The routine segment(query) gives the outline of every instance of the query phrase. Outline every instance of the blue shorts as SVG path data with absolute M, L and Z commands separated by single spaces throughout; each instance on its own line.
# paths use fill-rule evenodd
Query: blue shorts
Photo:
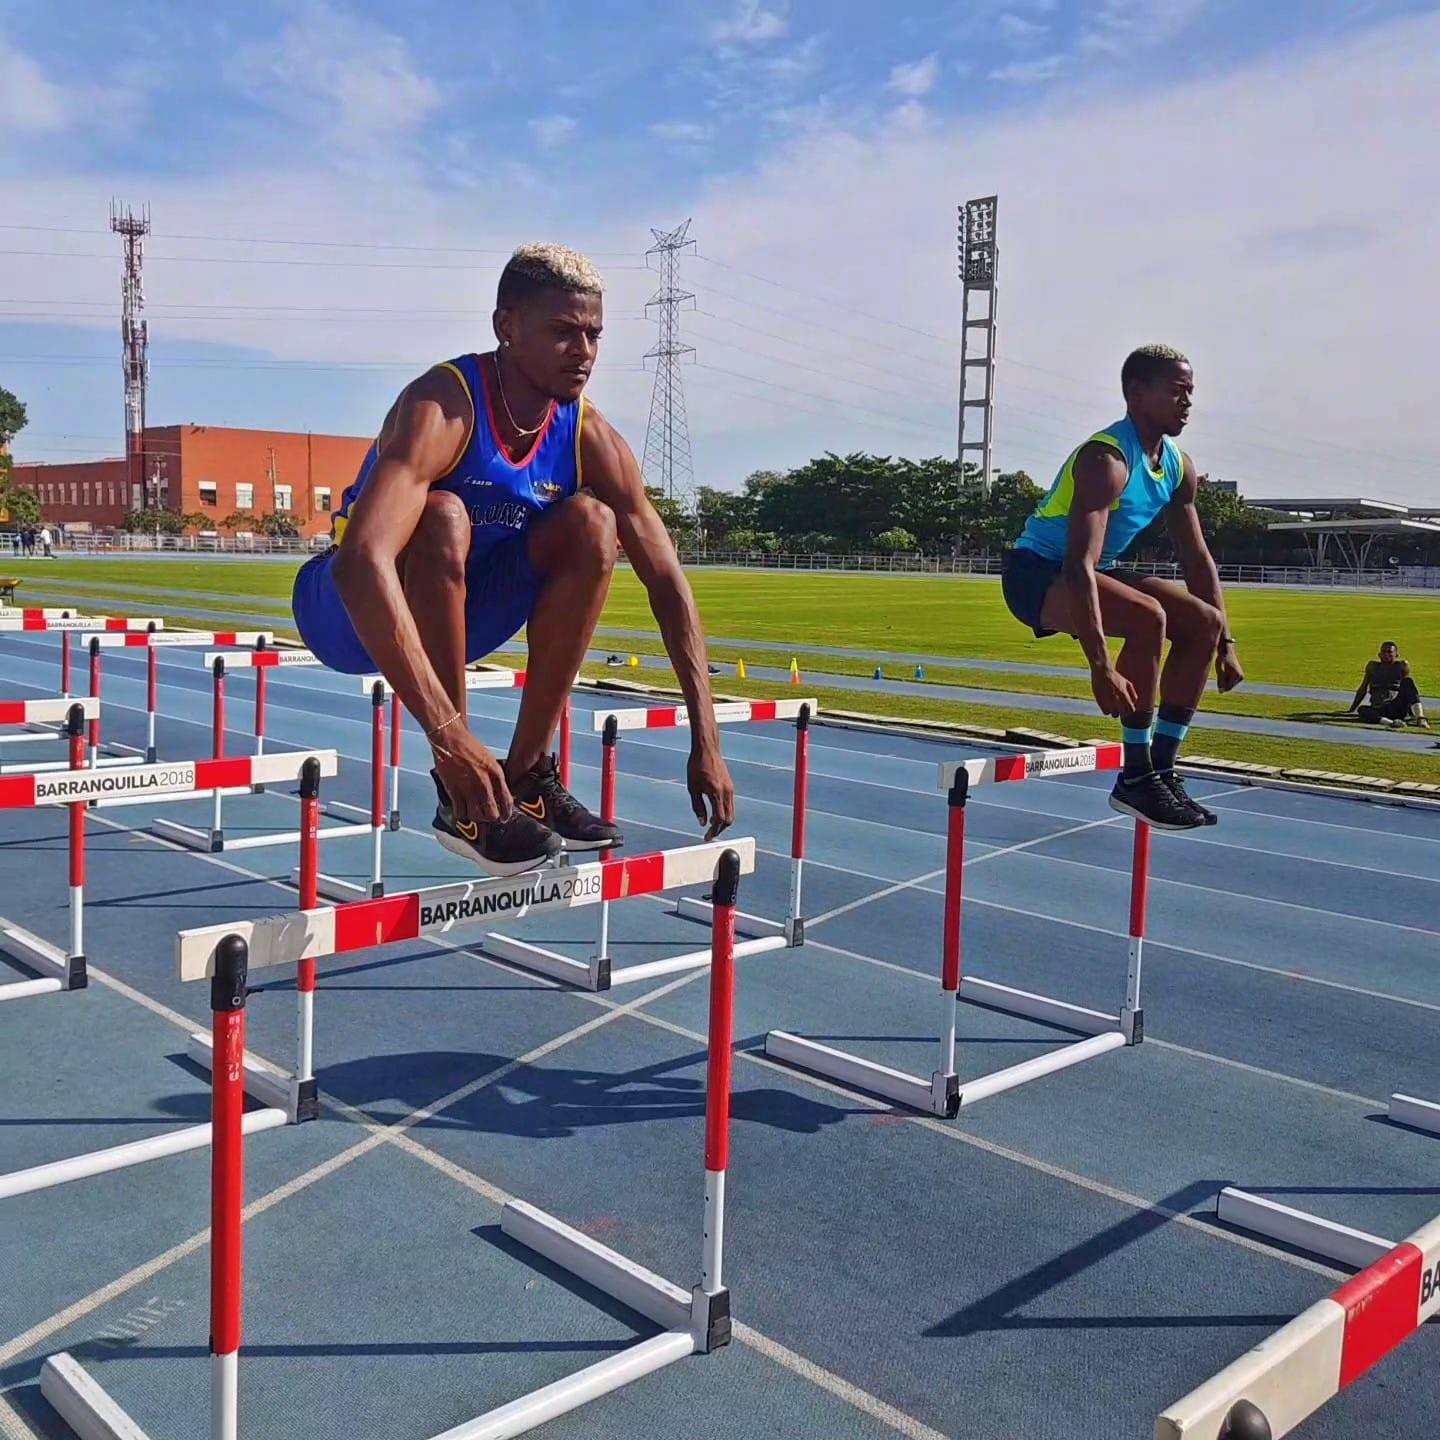
M 526 625 L 542 584 L 529 562 L 526 537 L 522 534 L 483 553 L 472 552 L 467 562 L 465 611 L 467 663 L 486 657 Z M 332 563 L 338 549 L 334 547 L 310 559 L 297 572 L 292 595 L 293 615 L 304 645 L 327 667 L 344 673 L 363 674 L 377 671 L 379 667 L 364 649 L 333 581 Z
M 1041 625 L 1041 612 L 1050 588 L 1061 572 L 1061 562 L 1050 560 L 1027 547 L 1017 546 L 1005 555 L 1002 566 L 1002 593 L 1007 606 L 1016 619 L 1029 626 L 1038 638 L 1057 633 Z

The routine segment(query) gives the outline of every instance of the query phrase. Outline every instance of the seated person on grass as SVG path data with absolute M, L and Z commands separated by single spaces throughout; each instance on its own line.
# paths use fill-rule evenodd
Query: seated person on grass
M 1362 720 L 1394 728 L 1406 723 L 1422 728 L 1429 728 L 1416 683 L 1412 676 L 1408 662 L 1400 658 L 1398 646 L 1393 640 L 1381 644 L 1378 659 L 1367 662 L 1361 682 L 1346 713 L 1357 713 Z M 1368 690 L 1369 703 L 1362 703 Z
M 1187 359 L 1168 346 L 1150 345 L 1133 351 L 1122 365 L 1121 384 L 1127 408 L 1122 419 L 1091 436 L 1070 454 L 1005 559 L 1002 586 L 1008 609 L 1038 637 L 1064 631 L 1077 639 L 1089 663 L 1092 689 L 1102 713 L 1121 718 L 1124 764 L 1109 801 L 1112 807 L 1162 829 L 1183 830 L 1216 823 L 1217 816 L 1191 799 L 1174 767 L 1178 750 L 1202 696 L 1212 663 L 1220 691 L 1233 690 L 1244 678 L 1228 628 L 1219 576 L 1204 537 L 1196 507 L 1197 476 L 1193 463 L 1172 440 L 1186 424 L 1193 398 L 1193 372 Z M 1180 583 L 1116 566 L 1119 557 L 1159 515 L 1164 516 L 1186 583 Z M 1107 634 L 1125 642 L 1113 662 L 1106 645 Z

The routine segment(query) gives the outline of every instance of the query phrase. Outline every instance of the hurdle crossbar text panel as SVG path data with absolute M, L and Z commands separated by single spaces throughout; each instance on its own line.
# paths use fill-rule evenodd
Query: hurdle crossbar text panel
M 994 784 L 1053 776 L 1119 770 L 1123 760 L 1123 747 L 1117 743 L 959 761 L 943 762 L 939 767 L 939 789 L 947 790 L 954 784 L 957 773 L 964 769 L 970 785 Z
M 465 674 L 465 687 L 468 692 L 489 689 L 520 688 L 525 687 L 527 672 L 499 668 L 488 670 L 467 670 Z M 362 694 L 370 694 L 376 684 L 382 685 L 387 696 L 393 693 L 393 688 L 383 675 L 374 674 L 361 677 L 360 688 Z
M 227 936 L 238 935 L 248 943 L 250 970 L 294 963 L 309 957 L 323 957 L 449 931 L 462 926 L 638 897 L 711 880 L 721 855 L 730 848 L 739 854 L 742 874 L 754 872 L 755 841 L 747 837 L 582 865 L 530 871 L 521 875 L 432 887 L 420 891 L 294 912 L 266 919 L 215 925 L 182 932 L 177 936 L 176 955 L 180 980 L 197 980 L 210 976 L 216 946 Z
M 327 750 L 144 765 L 133 765 L 0 776 L 0 809 L 34 808 L 121 798 L 156 798 L 224 788 L 240 788 L 299 779 L 306 763 L 312 760 L 319 765 L 321 778 L 338 774 L 337 752 Z
M 61 697 L 15 701 L 0 701 L 0 724 L 56 723 L 63 724 L 67 719 L 72 708 L 79 707 L 85 719 L 92 720 L 98 718 L 100 702 L 96 696 L 81 697 Z
M 818 701 L 811 699 L 763 700 L 716 703 L 712 709 L 716 723 L 738 723 L 799 718 L 802 708 L 808 707 L 811 717 L 819 713 Z M 648 707 L 593 712 L 592 729 L 601 732 L 612 717 L 620 730 L 688 727 L 691 723 L 688 708 L 684 706 Z
M 100 648 L 157 648 L 208 645 L 246 646 L 273 643 L 273 633 L 264 631 L 235 631 L 229 632 L 173 630 L 167 631 L 82 634 L 80 638 L 83 643 L 96 645 Z M 235 662 L 236 657 L 226 654 L 227 665 Z

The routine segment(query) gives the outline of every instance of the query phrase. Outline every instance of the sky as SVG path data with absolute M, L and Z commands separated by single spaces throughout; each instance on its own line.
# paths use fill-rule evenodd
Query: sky
M 1440 417 L 1429 367 L 1440 306 L 1435 237 L 1440 228 L 1440 5 L 1395 0 L 766 0 L 521 0 L 385 6 L 354 0 L 99 4 L 0 0 L 0 381 L 30 406 L 17 458 L 60 460 L 115 453 L 122 447 L 118 240 L 107 231 L 111 201 L 150 209 L 145 278 L 152 365 L 148 420 L 371 434 L 396 391 L 432 361 L 489 345 L 495 278 L 516 243 L 553 238 L 587 251 L 606 277 L 606 329 L 591 397 L 643 454 L 653 380 L 653 232 L 689 224 L 695 247 L 682 255 L 685 396 L 697 483 L 736 489 L 751 470 L 788 468 L 824 451 L 954 455 L 961 296 L 955 256 L 955 206 L 971 196 L 999 195 L 995 462 L 1047 482 L 1072 446 L 1119 415 L 1118 366 L 1132 346 L 1157 339 L 1185 350 L 1196 366 L 1196 412 L 1182 442 L 1202 473 L 1237 481 L 1249 496 L 1353 495 L 1440 504 Z

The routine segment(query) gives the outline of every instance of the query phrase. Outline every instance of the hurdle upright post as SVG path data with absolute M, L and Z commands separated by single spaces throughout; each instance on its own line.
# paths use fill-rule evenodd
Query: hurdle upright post
M 60 694 L 62 698 L 69 698 L 70 694 L 72 665 L 72 656 L 71 633 L 67 631 L 62 631 L 60 684 Z
M 85 816 L 87 807 L 83 800 L 69 804 L 68 839 L 69 934 L 65 984 L 66 989 L 86 989 L 87 977 L 84 947 Z M 69 710 L 66 729 L 71 770 L 78 770 L 84 767 L 85 753 L 83 710 L 78 705 Z
M 294 1079 L 293 1102 L 296 1122 L 318 1118 L 318 1092 L 314 1072 L 314 1001 L 317 982 L 317 965 L 314 955 L 299 959 L 297 967 L 297 1059 Z M 300 861 L 298 875 L 298 907 L 301 912 L 318 908 L 320 789 L 320 766 L 312 759 L 303 766 L 300 781 Z
M 88 642 L 89 662 L 89 695 L 99 701 L 101 689 L 101 651 L 98 637 L 92 636 Z M 101 722 L 98 708 L 89 723 L 89 763 L 92 767 L 96 764 L 101 735 Z
M 158 762 L 157 727 L 158 701 L 158 659 L 154 644 L 147 646 L 147 695 L 146 702 L 147 718 L 146 763 L 153 764 Z
M 602 733 L 602 755 L 600 801 L 600 819 L 612 824 L 615 816 L 618 728 L 618 722 L 612 714 L 606 720 Z M 598 916 L 596 950 L 590 960 L 591 982 L 593 989 L 609 988 L 610 960 L 608 945 L 609 923 L 609 902 L 600 903 Z M 602 852 L 602 862 L 610 852 Z
M 960 766 L 947 796 L 947 841 L 942 943 L 942 1026 L 938 1069 L 932 1080 L 932 1093 L 937 1100 L 954 1087 L 956 1072 L 957 1017 L 961 970 L 965 825 L 969 783 L 968 772 Z
M 737 852 L 726 850 L 719 859 L 713 893 L 706 1101 L 704 1220 L 700 1293 L 708 1299 L 722 1292 L 725 1189 L 728 1153 L 733 1027 L 735 919 L 741 864 Z
M 786 945 L 797 947 L 804 944 L 804 921 L 801 908 L 806 820 L 810 706 L 804 703 L 795 719 L 796 733 L 792 801 L 792 817 L 791 878 L 789 904 L 785 924 Z
M 559 725 L 559 756 L 558 767 L 560 784 L 565 787 L 569 786 L 571 760 L 571 703 L 568 692 L 562 710 Z
M 377 898 L 384 894 L 383 865 L 383 838 L 386 826 L 385 803 L 385 734 L 385 684 L 377 681 L 371 692 L 371 763 L 370 783 L 371 861 L 370 898 Z
M 210 1283 L 211 1440 L 235 1440 L 238 1435 L 238 1358 L 242 1329 L 243 1219 L 243 1115 L 245 1100 L 245 1011 L 248 971 L 248 945 L 242 937 L 231 934 L 218 944 L 211 990 L 213 1063 L 212 1072 L 212 1133 Z
M 1121 1029 L 1129 1046 L 1143 1041 L 1143 1010 L 1141 999 L 1143 952 L 1148 886 L 1151 827 L 1143 821 L 1136 819 L 1134 828 L 1129 921 L 1128 960 L 1125 1004 L 1120 1016 Z
M 399 797 L 400 787 L 403 710 L 398 692 L 391 693 L 390 780 L 389 830 L 397 833 L 401 827 L 401 821 Z
M 268 673 L 264 667 L 255 669 L 254 718 L 254 754 L 261 755 L 265 752 L 266 708 Z M 254 648 L 258 651 L 267 649 L 263 636 Z M 263 790 L 264 786 L 254 786 L 254 791 L 259 792 Z
M 226 668 L 223 656 L 216 655 L 212 665 L 212 758 L 219 761 L 224 755 L 226 729 L 225 706 L 225 680 Z M 223 805 L 221 788 L 216 786 L 212 799 L 209 847 L 212 852 L 223 848 Z

